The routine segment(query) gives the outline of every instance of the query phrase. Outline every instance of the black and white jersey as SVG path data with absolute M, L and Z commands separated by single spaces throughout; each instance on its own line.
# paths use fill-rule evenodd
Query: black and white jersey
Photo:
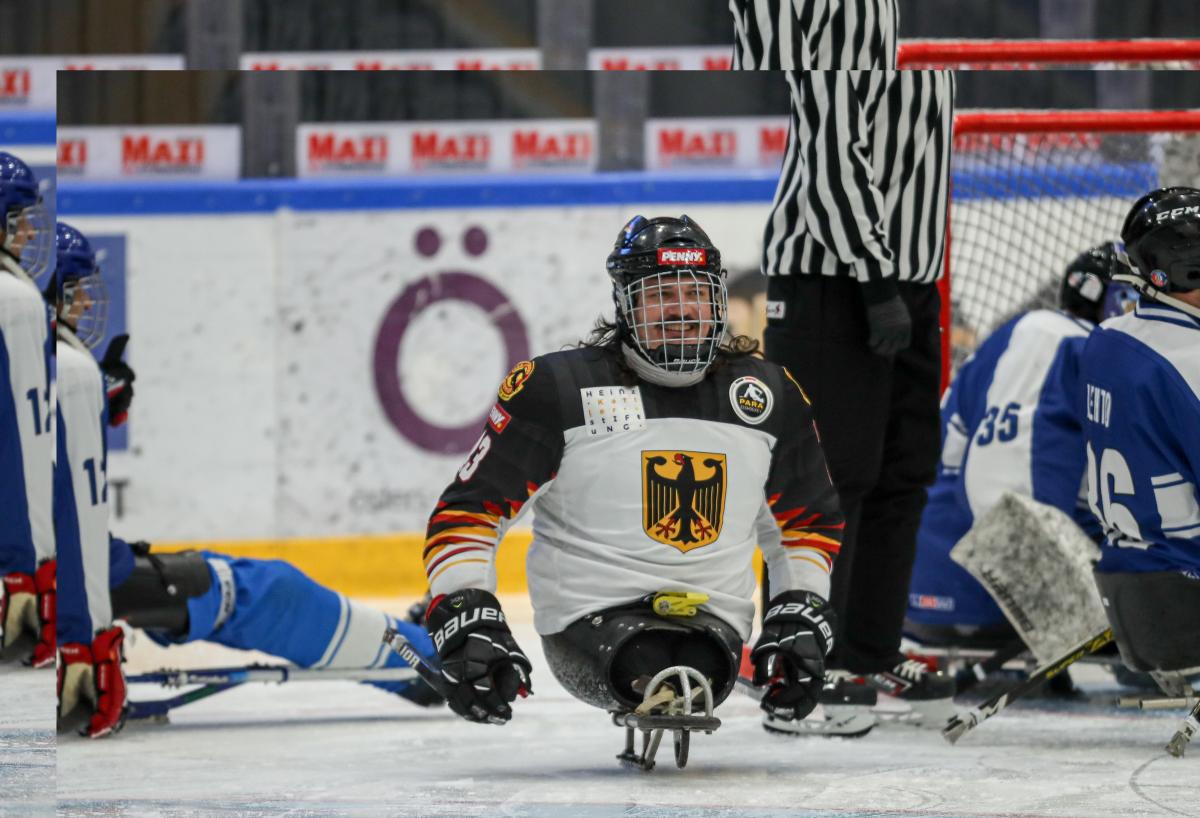
M 469 587 L 495 589 L 494 552 L 507 529 L 528 506 L 534 506 L 533 539 L 527 559 L 527 578 L 538 633 L 557 633 L 582 616 L 665 590 L 700 592 L 710 597 L 703 607 L 749 637 L 754 610 L 754 546 L 762 547 L 772 591 L 811 590 L 827 598 L 831 565 L 839 549 L 844 524 L 806 396 L 784 368 L 752 357 L 724 358 L 699 384 L 670 389 L 641 381 L 619 366 L 619 352 L 585 347 L 554 353 L 519 363 L 505 379 L 480 440 L 438 502 L 428 528 L 423 560 L 434 596 Z
M 729 0 L 729 7 L 734 19 L 735 39 L 733 69 L 891 69 L 896 67 L 898 17 L 897 0 Z
M 787 72 L 792 108 L 788 145 L 772 209 L 764 232 L 763 271 L 768 275 L 806 275 L 851 276 L 863 283 L 888 278 L 904 282 L 931 283 L 941 275 L 946 229 L 953 116 L 954 77 L 950 71 L 861 71 Z

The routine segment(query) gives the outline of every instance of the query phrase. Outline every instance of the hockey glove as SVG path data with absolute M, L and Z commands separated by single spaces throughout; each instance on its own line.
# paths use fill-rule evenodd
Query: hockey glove
M 109 426 L 118 427 L 126 421 L 128 412 L 134 393 L 132 384 L 136 377 L 131 367 L 121 359 L 129 338 L 129 334 L 121 334 L 113 337 L 108 346 L 104 356 L 99 363 L 99 367 L 103 373 L 109 410 Z
M 35 583 L 37 595 L 37 610 L 39 622 L 39 638 L 28 664 L 35 668 L 54 666 L 56 653 L 56 560 L 44 560 L 38 567 L 35 576 Z
M 862 286 L 869 330 L 868 345 L 873 352 L 882 356 L 892 356 L 909 346 L 911 339 L 912 323 L 908 308 L 897 292 L 895 284 L 890 281 L 874 282 Z
M 0 594 L 0 633 L 2 637 L 0 644 L 0 653 L 16 651 L 15 645 L 20 641 L 23 646 L 26 642 L 25 636 L 38 631 L 37 614 L 37 593 L 35 576 L 17 571 L 3 576 L 3 588 Z
M 503 725 L 512 717 L 510 704 L 518 695 L 525 696 L 532 693 L 529 677 L 532 665 L 514 641 L 495 595 L 480 589 L 465 589 L 451 594 L 438 596 L 432 602 L 426 616 L 426 626 L 438 651 L 448 704 L 454 712 L 470 721 Z
M 82 702 L 92 705 L 86 726 L 80 730 L 81 734 L 93 738 L 100 738 L 120 730 L 124 725 L 127 711 L 126 685 L 121 668 L 123 633 L 118 625 L 97 634 L 90 646 L 79 643 L 68 643 L 61 646 L 59 653 L 58 676 L 58 714 L 60 725 Z
M 787 591 L 776 596 L 771 600 L 764 618 L 762 632 L 750 655 L 754 670 L 753 681 L 756 686 L 768 686 L 761 702 L 762 709 L 773 716 L 787 720 L 803 719 L 815 708 L 824 679 L 825 657 L 832 648 L 834 639 L 834 614 L 826 601 L 813 592 Z

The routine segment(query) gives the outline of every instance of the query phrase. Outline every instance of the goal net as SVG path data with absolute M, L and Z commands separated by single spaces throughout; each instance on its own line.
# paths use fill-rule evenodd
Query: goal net
M 1200 111 L 1092 111 L 960 111 L 955 120 L 946 275 L 943 282 L 944 359 L 952 372 L 993 330 L 1020 311 L 1057 304 L 1058 287 L 1065 265 L 1083 251 L 1102 242 L 1116 239 L 1130 204 L 1149 190 L 1166 185 L 1200 185 Z

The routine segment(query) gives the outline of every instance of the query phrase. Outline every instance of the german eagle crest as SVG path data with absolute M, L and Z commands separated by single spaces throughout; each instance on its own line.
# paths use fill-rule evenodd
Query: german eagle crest
M 673 547 L 685 553 L 713 542 L 719 537 L 722 528 L 726 491 L 726 458 L 725 454 L 679 451 L 643 451 L 643 527 L 646 534 L 656 541 Z

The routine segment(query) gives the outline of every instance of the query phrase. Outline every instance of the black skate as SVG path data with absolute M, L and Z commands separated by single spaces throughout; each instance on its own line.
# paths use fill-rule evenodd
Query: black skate
M 695 669 L 684 666 L 673 666 L 660 671 L 651 679 L 644 679 L 643 702 L 631 712 L 612 712 L 613 723 L 626 728 L 625 750 L 616 757 L 622 764 L 650 771 L 655 767 L 654 758 L 665 730 L 671 730 L 674 738 L 674 754 L 677 767 L 682 768 L 687 764 L 691 730 L 701 730 L 710 734 L 721 725 L 720 720 L 713 716 L 713 695 L 709 681 Z M 635 731 L 642 732 L 642 749 L 640 753 L 635 751 Z
M 900 709 L 881 707 L 876 712 L 885 720 L 896 721 L 921 727 L 941 729 L 957 712 L 953 703 L 956 687 L 954 679 L 937 671 L 933 671 L 924 663 L 918 660 L 902 658 L 889 670 L 863 675 L 866 682 L 889 699 L 909 707 Z
M 864 736 L 876 726 L 877 719 L 873 711 L 877 703 L 877 692 L 860 678 L 839 670 L 829 670 L 826 674 L 825 682 L 818 700 L 818 706 L 811 715 L 804 719 L 787 720 L 770 714 L 764 714 L 763 728 L 771 733 L 791 735 L 819 735 L 850 738 Z

